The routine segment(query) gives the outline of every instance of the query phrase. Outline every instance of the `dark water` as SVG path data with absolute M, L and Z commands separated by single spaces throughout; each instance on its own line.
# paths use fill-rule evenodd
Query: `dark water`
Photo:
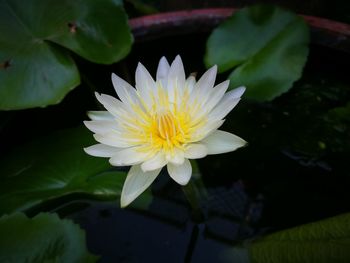
M 227 249 L 247 239 L 255 238 L 264 234 L 337 215 L 350 210 L 350 192 L 348 188 L 350 181 L 347 165 L 350 147 L 349 117 L 339 114 L 338 108 L 345 107 L 350 98 L 350 89 L 348 71 L 350 65 L 348 55 L 317 46 L 312 46 L 303 77 L 288 93 L 270 103 L 259 104 L 244 99 L 231 114 L 222 128 L 235 133 L 248 141 L 250 146 L 232 153 L 208 157 L 199 161 L 203 181 L 208 194 L 202 205 L 205 215 L 205 220 L 198 223 L 194 222 L 190 208 L 180 188 L 163 173 L 152 188 L 155 197 L 148 210 L 142 211 L 135 209 L 119 210 L 116 204 L 96 204 L 72 216 L 87 230 L 88 244 L 92 252 L 102 255 L 101 262 L 224 262 L 231 261 L 224 255 Z M 182 55 L 187 73 L 199 70 L 199 74 L 203 73 L 202 57 L 204 53 L 204 35 L 180 38 L 171 38 L 135 45 L 132 55 L 124 64 L 118 66 L 119 73 L 122 69 L 125 77 L 133 81 L 133 73 L 138 61 L 142 61 L 151 72 L 155 72 L 159 57 L 165 54 L 172 59 L 178 53 Z M 226 77 L 220 75 L 221 81 Z M 129 77 L 125 72 L 131 72 Z
M 106 203 L 90 203 L 89 207 L 69 215 L 86 230 L 88 246 L 90 251 L 103 256 L 99 262 L 216 262 L 221 258 L 225 263 L 225 250 L 241 241 L 258 233 L 254 226 L 260 218 L 262 210 L 262 201 L 259 197 L 254 199 L 246 194 L 244 190 L 244 185 L 242 181 L 238 181 L 233 184 L 207 188 L 208 196 L 202 203 L 202 207 L 205 212 L 205 220 L 201 222 L 195 222 L 190 208 L 185 200 L 180 187 L 170 180 L 164 172 L 157 180 L 152 188 L 154 197 L 147 210 L 132 208 L 121 210 L 116 202 Z

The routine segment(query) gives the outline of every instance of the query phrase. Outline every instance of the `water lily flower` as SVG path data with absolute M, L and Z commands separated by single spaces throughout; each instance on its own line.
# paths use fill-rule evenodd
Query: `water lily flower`
M 121 197 L 121 207 L 127 206 L 151 185 L 165 165 L 171 178 L 180 185 L 186 185 L 191 178 L 192 168 L 189 159 L 195 159 L 202 158 L 209 154 L 218 154 L 233 151 L 245 145 L 246 141 L 235 135 L 217 129 L 223 124 L 225 116 L 236 106 L 245 90 L 242 86 L 226 93 L 229 85 L 228 79 L 214 87 L 217 71 L 217 65 L 210 68 L 197 82 L 193 76 L 186 79 L 182 59 L 178 55 L 170 66 L 165 57 L 160 58 L 155 81 L 140 62 L 136 70 L 136 89 L 116 75 L 112 73 L 112 81 L 119 100 L 111 96 L 96 93 L 97 98 L 107 111 L 92 111 L 87 114 L 92 121 L 84 121 L 85 125 L 94 133 L 94 137 L 98 144 L 85 148 L 85 152 L 93 156 L 110 158 L 109 162 L 114 166 L 131 166 L 123 187 Z

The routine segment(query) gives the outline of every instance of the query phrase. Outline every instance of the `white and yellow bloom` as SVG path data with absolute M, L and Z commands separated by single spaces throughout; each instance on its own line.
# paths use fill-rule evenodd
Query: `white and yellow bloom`
M 230 81 L 224 81 L 214 87 L 217 70 L 216 66 L 209 69 L 197 82 L 193 76 L 186 79 L 181 57 L 177 56 L 170 66 L 164 57 L 160 60 L 155 81 L 143 65 L 139 63 L 136 72 L 136 89 L 113 73 L 112 81 L 119 99 L 103 94 L 96 94 L 98 101 L 103 104 L 107 111 L 92 111 L 88 114 L 91 120 L 83 122 L 94 134 L 94 138 L 100 143 L 86 148 L 85 151 L 92 156 L 107 157 L 113 166 L 132 166 L 124 184 L 121 197 L 121 206 L 125 207 L 141 194 L 155 179 L 161 171 L 162 167 L 166 166 L 170 177 L 182 185 L 186 185 L 190 179 L 192 172 L 192 168 L 188 159 L 195 159 L 202 158 L 209 154 L 217 154 L 233 151 L 247 144 L 244 140 L 228 132 L 217 130 L 223 123 L 225 116 L 236 106 L 245 90 L 243 86 L 226 93 Z

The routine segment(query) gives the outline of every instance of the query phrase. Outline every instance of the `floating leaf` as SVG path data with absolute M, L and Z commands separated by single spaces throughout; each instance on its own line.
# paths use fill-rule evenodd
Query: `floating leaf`
M 92 62 L 108 64 L 118 61 L 127 55 L 131 47 L 132 37 L 127 22 L 127 18 L 121 6 L 120 1 L 112 0 L 78 0 L 74 1 L 66 0 L 59 1 L 51 0 L 0 0 L 0 109 L 21 109 L 49 105 L 59 103 L 68 92 L 77 86 L 80 82 L 79 74 L 76 66 L 70 55 L 69 50 Z
M 246 96 L 259 101 L 271 100 L 285 92 L 291 88 L 294 81 L 298 80 L 301 76 L 303 67 L 306 61 L 308 50 L 309 33 L 307 25 L 302 18 L 292 13 L 277 7 L 266 5 L 258 5 L 242 9 L 235 14 L 213 31 L 207 42 L 207 50 L 205 58 L 205 62 L 208 67 L 217 63 L 221 72 L 237 67 L 231 74 L 229 78 L 231 82 L 230 87 L 232 88 L 243 85 L 247 87 Z
M 251 262 L 256 263 L 293 263 L 297 262 L 314 263 L 325 263 L 332 262 L 343 263 L 350 262 L 350 250 L 348 249 L 350 245 L 350 214 L 345 214 L 339 216 L 313 223 L 308 224 L 272 234 L 252 244 L 250 248 Z
M 6 215 L 0 218 L 0 262 L 32 263 L 43 262 L 63 262 L 67 263 L 86 262 L 96 262 L 98 257 L 89 253 L 86 247 L 85 233 L 80 227 L 71 221 L 66 219 L 62 220 L 55 214 L 42 213 L 32 218 L 27 218 L 23 213 L 16 213 L 11 215 Z
M 0 214 L 5 213 L 10 213 L 14 211 L 24 211 L 35 206 L 42 204 L 46 201 L 76 193 L 79 194 L 85 194 L 95 199 L 114 200 L 120 197 L 121 190 L 126 176 L 126 172 L 112 171 L 108 171 L 111 167 L 107 160 L 102 158 L 95 158 L 88 155 L 83 151 L 83 147 L 93 144 L 93 139 L 89 132 L 84 128 L 77 128 L 77 129 L 62 131 L 50 136 L 41 139 L 15 149 L 0 161 Z
M 155 3 L 151 3 L 156 1 L 135 0 L 126 0 L 126 2 L 130 3 L 134 8 L 137 12 L 143 15 L 147 15 L 157 13 L 159 12 L 155 6 Z
M 327 115 L 327 119 L 330 121 L 335 121 L 347 123 L 350 123 L 350 102 L 349 102 L 343 107 L 338 107 L 333 109 L 329 111 Z

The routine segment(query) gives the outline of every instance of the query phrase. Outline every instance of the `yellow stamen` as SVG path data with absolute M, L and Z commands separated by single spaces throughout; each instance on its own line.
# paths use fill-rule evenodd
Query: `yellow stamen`
M 194 118 L 201 110 L 200 103 L 195 100 L 190 103 L 190 95 L 189 91 L 185 89 L 181 94 L 176 87 L 171 102 L 167 90 L 163 87 L 161 82 L 157 82 L 156 92 L 151 94 L 152 104 L 147 106 L 138 93 L 141 104 L 132 104 L 133 114 L 129 116 L 123 115 L 125 122 L 120 124 L 128 132 L 124 136 L 135 142 L 135 146 L 144 145 L 138 149 L 144 152 L 148 152 L 154 154 L 161 150 L 169 154 L 174 154 L 175 148 L 184 149 L 186 144 L 193 141 L 193 137 L 198 129 L 205 125 L 207 121 L 206 117 Z
M 171 141 L 176 135 L 178 130 L 176 126 L 177 126 L 176 122 L 174 118 L 170 112 L 168 112 L 160 114 L 157 116 L 158 132 L 161 138 L 165 139 L 163 140 Z

